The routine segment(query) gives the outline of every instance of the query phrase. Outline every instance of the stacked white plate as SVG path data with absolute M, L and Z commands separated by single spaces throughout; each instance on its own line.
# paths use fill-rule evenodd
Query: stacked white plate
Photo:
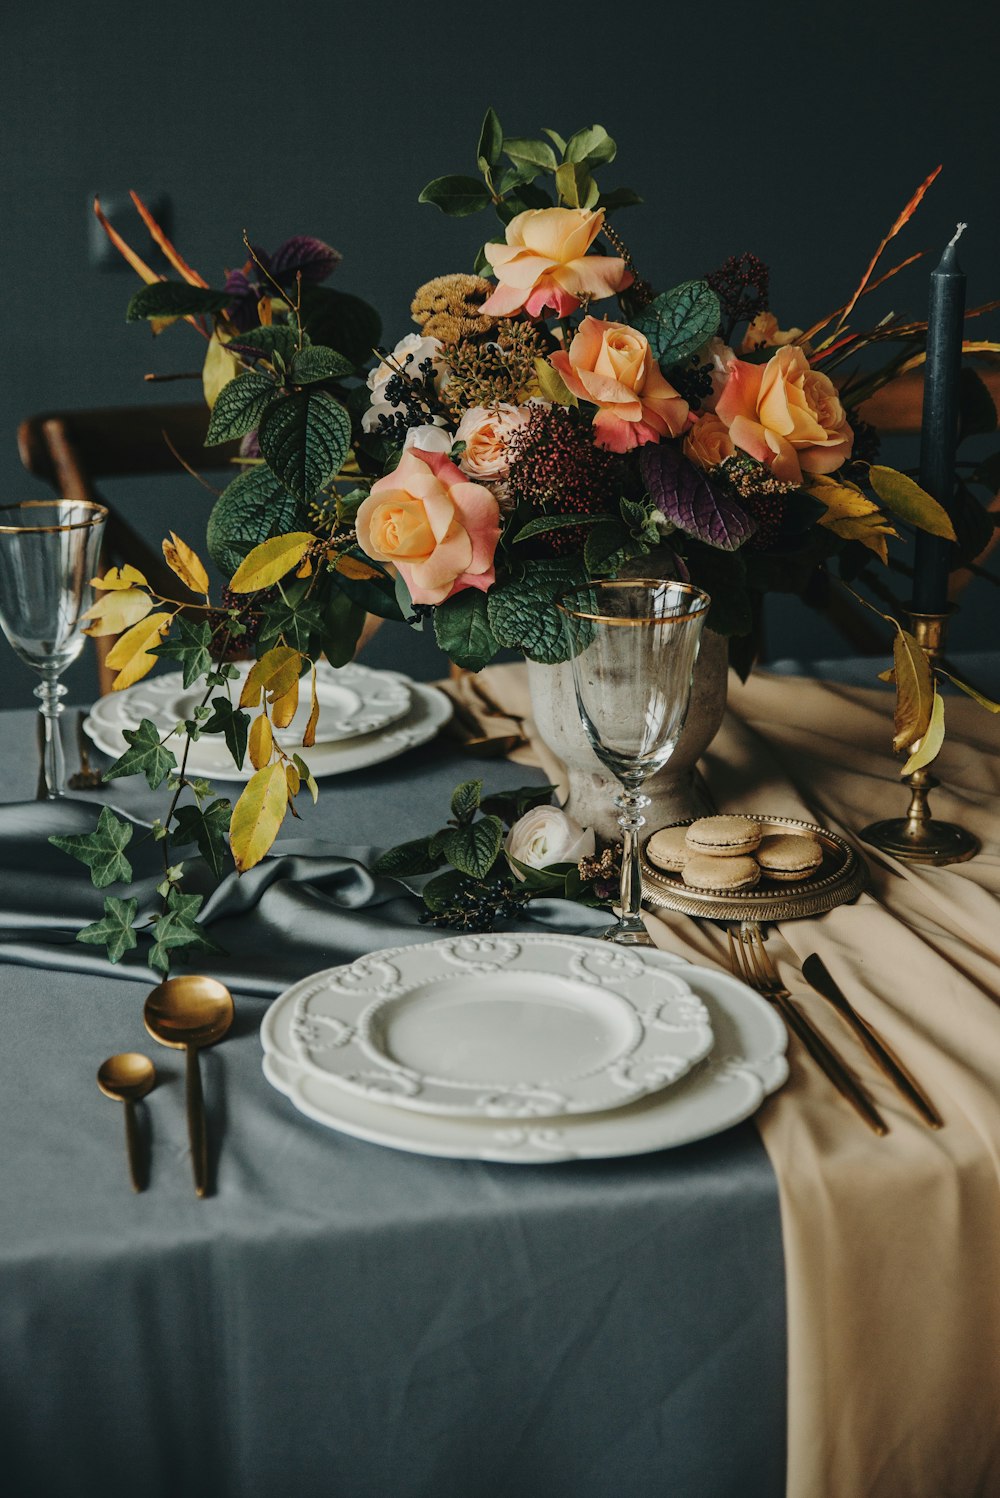
M 345 773 L 389 760 L 433 738 L 452 714 L 449 699 L 439 689 L 415 682 L 400 673 L 374 670 L 354 662 L 336 669 L 321 661 L 317 668 L 317 690 L 320 706 L 315 745 L 302 751 L 316 778 Z M 191 717 L 204 692 L 184 687 L 181 673 L 170 673 L 143 680 L 134 686 L 98 699 L 83 726 L 99 750 L 116 759 L 129 747 L 123 730 L 135 728 L 141 719 L 149 718 L 162 733 Z M 204 735 L 192 744 L 188 759 L 189 773 L 216 780 L 246 781 L 254 771 L 247 760 L 239 770 L 220 735 Z M 311 706 L 307 679 L 301 687 L 302 702 L 290 725 L 276 734 L 286 752 L 299 749 Z M 234 700 L 238 698 L 251 663 L 243 663 L 239 679 L 232 682 Z
M 426 1155 L 531 1164 L 647 1153 L 708 1137 L 747 1118 L 787 1077 L 785 1029 L 773 1007 L 737 980 L 660 952 L 616 947 L 593 939 L 519 934 L 466 936 L 383 951 L 303 980 L 278 997 L 261 1023 L 265 1075 L 304 1115 L 341 1132 L 394 1148 Z

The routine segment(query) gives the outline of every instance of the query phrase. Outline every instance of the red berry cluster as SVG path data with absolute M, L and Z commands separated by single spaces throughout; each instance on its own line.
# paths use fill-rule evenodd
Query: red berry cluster
M 509 450 L 508 494 L 512 502 L 554 515 L 577 514 L 588 515 L 611 509 L 620 491 L 619 464 L 615 455 L 595 445 L 592 427 L 562 405 L 538 406 L 525 426 L 513 436 Z M 581 550 L 586 532 L 583 527 L 567 527 L 539 538 L 539 548 L 547 555 L 565 555 Z

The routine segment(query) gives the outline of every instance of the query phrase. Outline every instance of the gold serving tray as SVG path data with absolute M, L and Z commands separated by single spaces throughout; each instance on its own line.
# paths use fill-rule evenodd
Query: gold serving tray
M 760 821 L 764 835 L 776 833 L 813 836 L 823 848 L 823 860 L 818 870 L 807 879 L 791 882 L 769 881 L 763 874 L 759 884 L 749 891 L 720 894 L 686 886 L 680 874 L 657 869 L 645 855 L 651 832 L 642 843 L 643 900 L 651 906 L 711 920 L 759 922 L 779 921 L 816 915 L 852 901 L 868 886 L 868 866 L 843 838 L 817 825 L 792 818 L 746 814 L 741 819 Z M 688 826 L 694 818 L 671 825 Z

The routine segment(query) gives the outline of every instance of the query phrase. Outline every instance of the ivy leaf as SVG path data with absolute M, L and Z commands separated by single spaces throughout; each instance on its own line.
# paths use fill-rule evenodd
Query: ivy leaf
M 927 733 L 931 717 L 935 692 L 932 672 L 928 656 L 915 637 L 907 631 L 898 628 L 894 642 L 893 651 L 896 691 L 893 749 L 898 752 L 913 745 Z
M 220 952 L 220 948 L 197 921 L 196 917 L 203 903 L 203 895 L 187 895 L 174 886 L 167 896 L 167 910 L 152 923 L 153 946 L 148 959 L 149 967 L 166 974 L 170 968 L 170 952 L 179 949 L 190 951 Z
M 653 354 L 663 368 L 667 369 L 690 356 L 718 331 L 721 315 L 719 298 L 704 280 L 692 280 L 680 284 L 657 297 L 634 318 L 633 326 L 647 337 Z
M 476 178 L 460 175 L 448 175 L 434 179 L 426 185 L 419 195 L 418 202 L 432 204 L 449 216 L 461 217 L 473 214 L 488 206 L 491 200 L 490 192 L 483 182 Z
M 454 789 L 450 803 L 452 815 L 460 824 L 471 822 L 479 806 L 483 787 L 483 781 L 479 779 L 464 782 Z
M 119 962 L 125 952 L 137 947 L 137 936 L 133 925 L 137 909 L 136 898 L 122 899 L 109 896 L 104 899 L 105 914 L 101 919 L 82 928 L 75 938 L 82 943 L 106 946 L 108 959 L 113 963 Z
M 105 781 L 141 773 L 145 775 L 149 788 L 155 790 L 176 766 L 177 762 L 173 752 L 161 742 L 159 732 L 152 720 L 142 719 L 137 729 L 125 729 L 122 734 L 131 747 L 103 774 Z
M 92 882 L 96 888 L 103 888 L 115 882 L 130 883 L 133 876 L 132 865 L 123 852 L 133 836 L 133 826 L 115 816 L 109 807 L 103 807 L 94 832 L 84 834 L 51 836 L 49 840 L 54 846 L 83 862 L 90 870 Z
M 869 480 L 874 491 L 888 510 L 900 519 L 928 533 L 952 541 L 956 539 L 952 523 L 945 509 L 913 480 L 897 470 L 881 465 L 872 465 L 869 470 Z
M 499 164 L 503 147 L 503 131 L 496 111 L 491 107 L 486 110 L 477 147 L 477 162 L 482 172 Z
M 234 707 L 231 701 L 225 697 L 214 697 L 210 704 L 212 711 L 211 715 L 202 726 L 202 733 L 222 733 L 228 748 L 238 768 L 242 768 L 246 752 L 250 719 L 249 714 Z
M 179 847 L 195 843 L 200 854 L 217 878 L 221 877 L 228 864 L 227 836 L 232 810 L 231 802 L 226 798 L 219 798 L 202 807 L 196 804 L 187 804 L 177 809 L 170 834 L 172 843 Z
M 675 526 L 686 534 L 724 551 L 736 551 L 756 531 L 756 521 L 734 501 L 712 486 L 704 475 L 671 444 L 646 445 L 642 451 L 640 462 L 643 479 L 656 506 Z
M 298 589 L 286 588 L 284 598 L 279 595 L 265 603 L 261 612 L 261 621 L 258 639 L 261 644 L 267 645 L 280 639 L 306 656 L 311 653 L 308 647 L 313 639 L 324 634 L 325 623 L 321 602 L 306 596 L 307 583 L 303 582 Z
M 232 299 L 228 293 L 172 281 L 161 281 L 148 284 L 135 293 L 128 304 L 126 318 L 128 322 L 169 319 L 185 316 L 211 315 L 223 311 Z
M 237 439 L 258 428 L 265 412 L 278 396 L 278 388 L 273 378 L 261 372 L 246 371 L 224 385 L 216 398 L 205 439 L 205 445 L 210 446 Z
M 503 825 L 498 817 L 489 815 L 470 825 L 446 829 L 445 835 L 441 840 L 441 848 L 449 862 L 458 870 L 475 878 L 484 878 L 492 868 L 500 852 L 503 840 Z
M 162 644 L 153 648 L 149 654 L 178 661 L 183 666 L 183 688 L 190 688 L 196 680 L 211 671 L 213 664 L 210 648 L 212 637 L 212 628 L 205 620 L 192 624 L 184 615 L 179 615 L 176 620 L 178 634 L 172 635 Z
M 310 500 L 340 469 L 350 449 L 351 426 L 348 412 L 327 391 L 307 390 L 274 402 L 267 411 L 257 432 L 261 453 L 271 470 L 292 493 L 303 502 Z
M 498 645 L 489 622 L 487 596 L 478 589 L 467 588 L 434 609 L 434 627 L 437 643 L 455 664 L 463 669 L 478 671 L 488 664 L 496 653 Z
M 429 851 L 429 838 L 419 838 L 386 850 L 372 863 L 372 871 L 377 874 L 395 877 L 414 876 L 432 872 L 441 866 L 442 858 L 432 857 Z
M 293 384 L 302 385 L 333 378 L 348 376 L 354 373 L 354 365 L 344 356 L 332 349 L 312 344 L 293 357 L 290 370 L 290 378 Z
M 578 564 L 558 561 L 538 560 L 532 563 L 530 575 L 523 580 L 512 580 L 489 591 L 487 599 L 489 625 L 500 647 L 521 650 L 529 659 L 546 664 L 556 663 L 568 659 L 568 645 L 564 638 L 561 616 L 553 600 L 583 579 Z
M 304 518 L 298 501 L 264 463 L 253 466 L 230 483 L 217 500 L 209 518 L 207 530 L 207 546 L 213 560 L 226 577 L 231 577 L 251 550 L 273 536 L 297 529 Z

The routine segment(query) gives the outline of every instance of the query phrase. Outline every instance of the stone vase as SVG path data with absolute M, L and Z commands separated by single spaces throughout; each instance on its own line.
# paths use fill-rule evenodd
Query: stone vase
M 567 767 L 569 786 L 567 810 L 583 827 L 593 827 L 599 836 L 610 841 L 620 836 L 614 799 L 621 786 L 594 755 L 585 736 L 576 701 L 571 662 L 549 665 L 527 662 L 533 717 L 538 736 Z M 642 789 L 651 801 L 644 814 L 650 828 L 710 813 L 713 809 L 696 774 L 697 763 L 720 727 L 726 704 L 728 667 L 727 639 L 706 628 L 695 669 L 691 699 L 686 721 L 673 756 L 663 770 L 648 779 Z

